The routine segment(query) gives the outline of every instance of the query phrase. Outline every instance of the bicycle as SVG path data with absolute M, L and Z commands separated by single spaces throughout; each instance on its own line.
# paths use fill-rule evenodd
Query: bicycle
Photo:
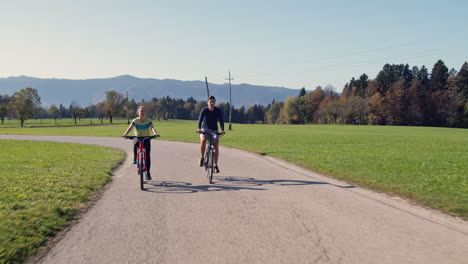
M 213 183 L 212 178 L 213 178 L 214 164 L 214 153 L 213 151 L 214 149 L 212 141 L 214 135 L 222 135 L 218 132 L 206 132 L 203 131 L 198 133 L 202 133 L 207 136 L 205 152 L 204 157 L 204 166 L 207 177 L 210 184 L 212 184 Z
M 137 139 L 139 143 L 137 147 L 137 172 L 140 178 L 140 189 L 144 191 L 144 185 L 145 181 L 144 180 L 146 176 L 147 171 L 146 162 L 146 149 L 144 146 L 144 141 L 146 140 L 150 140 L 157 137 L 158 136 L 149 136 L 141 137 L 131 136 L 127 136 L 124 138 L 132 139 L 137 138 Z

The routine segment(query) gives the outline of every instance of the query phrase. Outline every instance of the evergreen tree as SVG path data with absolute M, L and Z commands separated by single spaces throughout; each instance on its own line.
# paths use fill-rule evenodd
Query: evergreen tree
M 431 80 L 430 78 L 432 92 L 434 92 L 446 89 L 446 85 L 449 74 L 448 68 L 446 67 L 444 62 L 442 60 L 438 60 L 435 64 L 432 70 L 431 75 Z
M 299 97 L 303 97 L 302 96 L 306 95 L 307 91 L 306 93 L 305 87 L 304 87 L 300 90 Z

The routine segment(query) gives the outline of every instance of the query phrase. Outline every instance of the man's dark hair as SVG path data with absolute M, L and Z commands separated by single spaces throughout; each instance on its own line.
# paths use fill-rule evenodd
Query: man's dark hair
M 216 101 L 216 98 L 213 96 L 209 96 L 208 100 L 212 100 Z

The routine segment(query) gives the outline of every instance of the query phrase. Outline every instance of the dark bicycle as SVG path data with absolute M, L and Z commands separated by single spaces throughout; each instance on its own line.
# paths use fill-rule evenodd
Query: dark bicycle
M 144 145 L 144 141 L 146 140 L 150 140 L 154 138 L 156 138 L 156 136 L 137 137 L 135 136 L 128 136 L 125 138 L 132 139 L 136 138 L 137 139 L 139 143 L 137 147 L 137 172 L 140 178 L 140 186 L 141 190 L 144 190 L 144 185 L 145 181 L 144 180 L 146 176 L 147 171 L 146 160 L 146 149 Z
M 202 132 L 204 131 L 198 133 L 203 133 L 206 137 L 206 145 L 204 157 L 204 164 L 206 175 L 210 184 L 214 183 L 212 181 L 214 169 L 214 152 L 213 139 L 214 135 L 222 135 L 218 132 Z

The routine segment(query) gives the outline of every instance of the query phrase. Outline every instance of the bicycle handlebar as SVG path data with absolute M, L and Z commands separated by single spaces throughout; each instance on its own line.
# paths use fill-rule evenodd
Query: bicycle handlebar
M 128 139 L 132 139 L 137 138 L 139 140 L 152 139 L 160 136 L 158 135 L 159 136 L 152 135 L 154 136 L 139 136 L 141 137 L 133 136 L 127 136 L 124 138 Z
M 225 135 L 218 132 L 211 132 L 199 131 L 201 132 L 196 131 L 196 133 L 203 134 L 212 134 L 221 135 Z

